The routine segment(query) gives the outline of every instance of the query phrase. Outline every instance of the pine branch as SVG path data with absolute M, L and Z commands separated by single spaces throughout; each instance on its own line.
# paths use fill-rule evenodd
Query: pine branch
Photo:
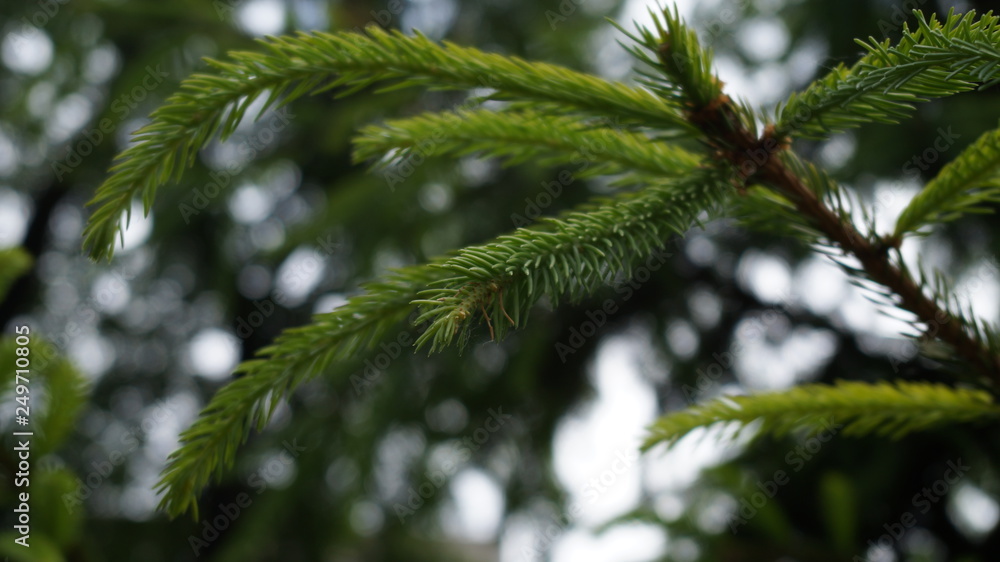
M 618 273 L 629 277 L 639 259 L 649 257 L 672 234 L 682 234 L 696 222 L 700 213 L 718 208 L 728 192 L 728 184 L 705 172 L 685 179 L 647 188 L 637 193 L 628 193 L 611 200 L 595 202 L 592 210 L 572 213 L 559 219 L 549 218 L 538 228 L 524 228 L 486 245 L 461 249 L 456 256 L 436 266 L 449 275 L 421 293 L 422 314 L 417 321 L 431 323 L 417 341 L 418 348 L 429 344 L 432 352 L 448 346 L 467 324 L 479 311 L 489 318 L 491 329 L 496 328 L 496 337 L 502 337 L 509 325 L 519 325 L 533 304 L 544 295 L 556 302 L 563 294 L 572 300 L 592 291 L 595 286 Z
M 863 236 L 854 226 L 849 217 L 830 209 L 800 177 L 794 174 L 780 157 L 771 157 L 755 174 L 761 181 L 789 197 L 794 202 L 799 212 L 810 219 L 815 228 L 845 253 L 856 258 L 862 267 L 854 273 L 868 278 L 883 286 L 895 295 L 900 307 L 913 313 L 919 321 L 927 325 L 929 333 L 952 347 L 956 355 L 969 363 L 976 370 L 981 380 L 1000 390 L 1000 360 L 985 341 L 977 339 L 967 331 L 961 316 L 957 316 L 936 300 L 926 294 L 905 268 L 892 262 L 887 246 L 881 241 Z M 756 150 L 755 143 L 751 141 L 749 150 Z M 739 135 L 746 139 L 746 130 Z M 732 158 L 739 158 L 739 154 L 733 154 Z
M 159 506 L 175 517 L 190 509 L 197 520 L 198 515 L 197 496 L 213 474 L 220 479 L 225 469 L 232 466 L 238 446 L 246 441 L 252 429 L 263 430 L 278 404 L 301 384 L 323 372 L 335 361 L 349 359 L 370 348 L 392 329 L 402 323 L 415 307 L 411 302 L 422 288 L 441 275 L 427 266 L 399 269 L 385 281 L 369 283 L 364 286 L 366 293 L 354 297 L 333 312 L 317 315 L 311 325 L 286 330 L 269 346 L 259 350 L 257 358 L 243 363 L 235 371 L 244 375 L 222 388 L 200 413 L 197 421 L 180 435 L 181 447 L 172 453 L 157 485 L 157 490 L 164 493 Z
M 661 14 L 649 9 L 649 14 L 654 23 L 655 31 L 640 26 L 636 35 L 615 24 L 617 28 L 636 43 L 636 45 L 622 45 L 639 60 L 645 64 L 645 68 L 639 68 L 641 82 L 661 96 L 688 108 L 706 106 L 722 94 L 722 84 L 713 73 L 713 54 L 711 50 L 700 45 L 695 31 L 684 24 L 675 5 L 673 12 L 666 10 Z
M 958 293 L 954 290 L 952 283 L 944 273 L 936 269 L 928 276 L 918 255 L 917 270 L 918 284 L 930 293 L 930 298 L 941 305 L 943 309 L 948 311 L 951 316 L 975 341 L 979 342 L 994 355 L 1000 353 L 1000 337 L 994 327 L 975 314 L 971 307 L 971 302 L 961 302 L 958 297 Z M 937 360 L 946 361 L 951 359 L 945 350 L 936 357 L 931 353 L 923 353 Z M 900 267 L 910 275 L 905 265 L 901 260 Z M 997 272 L 993 271 L 990 275 L 994 276 Z
M 675 177 L 691 173 L 700 163 L 699 157 L 679 147 L 652 141 L 647 135 L 608 127 L 599 123 L 589 123 L 573 117 L 540 114 L 532 112 L 467 110 L 458 112 L 430 113 L 363 128 L 355 139 L 354 160 L 374 159 L 391 152 L 391 158 L 384 158 L 376 165 L 387 166 L 418 154 L 423 157 L 448 155 L 463 156 L 476 153 L 505 158 L 510 165 L 530 161 L 543 165 L 576 164 L 582 169 L 574 174 L 588 176 L 640 172 L 659 178 Z
M 662 97 L 682 107 L 686 118 L 717 149 L 714 155 L 716 161 L 724 162 L 728 160 L 740 176 L 733 179 L 733 184 L 742 191 L 747 185 L 744 181 L 752 174 L 740 171 L 738 166 L 748 158 L 734 160 L 724 151 L 718 149 L 727 132 L 733 129 L 747 130 L 751 136 L 756 136 L 756 115 L 750 108 L 729 98 L 723 91 L 723 84 L 713 72 L 711 50 L 700 45 L 696 33 L 684 23 L 675 7 L 674 11 L 665 10 L 660 14 L 650 11 L 656 32 L 639 26 L 637 35 L 625 32 L 637 45 L 626 48 L 646 66 L 640 70 L 641 82 Z M 726 147 L 735 150 L 736 146 Z
M 745 396 L 728 396 L 662 417 L 653 424 L 642 449 L 647 450 L 661 443 L 671 445 L 695 429 L 718 423 L 737 423 L 741 430 L 756 421 L 760 422 L 759 435 L 768 434 L 780 437 L 797 430 L 817 431 L 831 423 L 843 425 L 840 434 L 859 437 L 872 434 L 897 439 L 914 432 L 951 424 L 979 421 L 1000 416 L 1000 410 L 987 392 L 922 382 L 868 383 L 839 381 L 832 386 L 815 384 L 796 386 L 786 391 Z
M 951 95 L 976 88 L 987 88 L 1000 81 L 1000 18 L 988 12 L 977 20 L 974 10 L 960 16 L 951 11 L 943 24 L 933 16 L 928 21 L 920 11 L 915 11 L 918 27 L 914 32 L 904 27 L 903 38 L 893 47 L 888 39 L 879 43 L 872 37 L 868 43 L 857 41 L 869 53 L 851 68 L 839 65 L 823 78 L 813 83 L 802 92 L 794 95 L 776 111 L 776 137 L 795 136 L 809 138 L 823 138 L 832 133 L 870 122 L 895 123 L 909 115 L 914 103 Z
M 664 236 L 686 221 L 685 229 L 703 207 L 693 202 L 699 199 L 666 187 L 622 196 L 610 208 L 600 207 L 590 213 L 570 214 L 565 221 L 552 220 L 552 233 L 525 229 L 485 247 L 464 249 L 454 258 L 400 270 L 386 282 L 365 285 L 367 292 L 328 314 L 318 315 L 312 325 L 287 330 L 271 345 L 259 351 L 259 357 L 241 365 L 236 371 L 245 375 L 222 388 L 200 414 L 197 422 L 181 435 L 182 447 L 173 453 L 156 488 L 164 493 L 160 506 L 174 517 L 190 509 L 197 519 L 197 495 L 214 473 L 218 479 L 234 461 L 237 447 L 246 440 L 251 429 L 263 430 L 276 406 L 299 385 L 325 370 L 332 362 L 349 358 L 368 348 L 407 317 L 417 304 L 432 305 L 416 322 L 432 322 L 421 337 L 421 342 L 433 340 L 435 349 L 449 342 L 482 306 L 493 307 L 493 324 L 504 330 L 507 312 L 499 300 L 489 303 L 493 296 L 486 288 L 494 273 L 510 291 L 504 297 L 517 324 L 543 290 L 554 297 L 566 289 L 577 295 L 587 284 L 614 273 L 613 267 L 627 273 L 632 262 L 623 254 L 626 248 L 652 249 L 662 244 Z M 437 280 L 447 283 L 447 287 L 420 291 Z M 447 296 L 444 301 L 428 300 L 428 293 Z M 570 236 L 585 236 L 569 247 Z M 573 277 L 589 266 L 588 274 Z M 710 186 L 699 183 L 700 188 L 710 192 Z M 480 288 L 477 295 L 471 287 L 477 283 Z M 607 235 L 606 243 L 594 238 Z M 699 202 L 711 196 L 702 195 Z
M 820 233 L 845 253 L 857 259 L 862 267 L 854 272 L 879 284 L 895 295 L 900 307 L 913 313 L 920 322 L 928 325 L 928 332 L 953 348 L 955 354 L 972 366 L 980 379 L 1000 392 L 1000 357 L 993 352 L 989 342 L 974 337 L 961 322 L 935 299 L 927 296 L 904 267 L 894 264 L 889 257 L 889 246 L 882 241 L 864 236 L 855 227 L 849 215 L 841 208 L 831 209 L 824 200 L 839 197 L 835 185 L 812 167 L 805 167 L 789 148 L 779 133 L 769 127 L 758 139 L 745 109 L 737 106 L 724 93 L 703 105 L 696 104 L 700 92 L 710 86 L 697 81 L 713 80 L 697 68 L 672 66 L 664 63 L 663 71 L 670 76 L 687 71 L 687 76 L 673 78 L 682 87 L 678 93 L 687 99 L 688 113 L 705 136 L 717 159 L 729 163 L 733 182 L 741 186 L 759 183 L 772 189 L 783 198 L 790 201 L 816 232 Z M 973 25 L 971 18 L 949 17 L 947 30 L 953 36 L 975 36 L 985 33 L 980 27 L 994 29 L 997 18 L 985 16 Z M 930 23 L 921 26 L 922 33 L 933 39 L 942 25 Z M 660 39 L 670 42 L 674 34 Z M 666 11 L 665 18 L 677 17 Z
M 817 249 L 822 249 L 824 245 L 822 232 L 818 230 L 810 217 L 802 214 L 796 206 L 795 202 L 786 195 L 761 184 L 748 185 L 745 196 L 737 199 L 734 206 L 734 214 L 744 226 L 760 231 L 791 237 Z M 816 196 L 845 220 L 851 220 L 849 209 L 865 209 L 858 204 L 846 205 L 844 201 L 845 193 L 828 174 L 811 163 L 803 160 L 791 151 L 781 151 L 778 156 L 783 162 Z M 741 177 L 740 169 L 735 169 L 733 173 L 737 178 Z M 746 180 L 753 180 L 755 176 L 751 175 Z
M 191 508 L 197 517 L 196 493 L 233 463 L 237 448 L 253 428 L 264 429 L 277 405 L 301 383 L 365 349 L 419 308 L 418 324 L 427 326 L 415 344 L 436 351 L 466 337 L 481 313 L 496 339 L 523 322 L 539 297 L 576 299 L 616 275 L 629 275 L 671 235 L 684 232 L 706 212 L 717 211 L 734 187 L 765 186 L 782 214 L 797 214 L 796 227 L 858 259 L 857 273 L 880 284 L 983 377 L 1000 389 L 1000 362 L 990 349 L 991 333 L 965 327 L 966 316 L 949 314 L 947 297 L 925 295 L 903 264 L 894 264 L 879 238 L 860 234 L 844 210 L 839 189 L 824 173 L 790 153 L 784 134 L 793 130 L 805 135 L 857 123 L 837 112 L 868 110 L 867 120 L 897 118 L 903 101 L 952 91 L 935 85 L 942 67 L 959 81 L 990 80 L 994 74 L 982 41 L 995 36 L 995 18 L 923 23 L 907 47 L 872 46 L 869 62 L 809 91 L 794 102 L 817 101 L 821 115 L 814 123 L 782 123 L 757 137 L 754 112 L 731 101 L 711 72 L 711 57 L 673 11 L 656 20 L 656 33 L 640 30 L 635 54 L 667 76 L 646 75 L 648 90 L 615 84 L 560 68 L 372 29 L 368 35 L 315 33 L 265 40 L 267 54 L 233 53 L 231 63 L 211 62 L 219 74 L 194 76 L 157 112 L 94 199 L 101 204 L 86 233 L 93 257 L 110 257 L 122 212 L 141 193 L 147 213 L 157 187 L 190 165 L 197 150 L 215 136 L 230 134 L 255 98 L 268 93 L 264 108 L 338 87 L 342 96 L 385 80 L 399 80 L 393 87 L 493 88 L 493 98 L 516 101 L 503 112 L 469 111 L 421 116 L 367 129 L 354 154 L 359 158 L 395 151 L 383 165 L 423 150 L 428 155 L 480 152 L 517 161 L 540 157 L 544 163 L 563 162 L 594 136 L 608 137 L 609 151 L 597 159 L 599 172 L 643 175 L 645 189 L 591 202 L 588 206 L 425 265 L 404 269 L 306 327 L 288 330 L 237 371 L 245 375 L 223 388 L 184 434 L 157 487 L 164 495 L 160 505 L 174 516 Z M 852 431 L 900 434 L 937 423 L 995 414 L 986 393 L 917 385 L 877 386 L 863 409 L 846 400 L 860 389 L 843 383 L 817 391 L 827 408 L 850 420 Z M 713 406 L 667 423 L 659 440 L 670 440 L 713 420 L 749 421 L 749 411 L 778 433 L 808 422 L 813 409 L 794 410 L 805 398 L 798 388 L 781 398 L 771 397 L 725 409 Z M 660 138 L 697 132 L 710 147 L 713 166 L 704 165 L 696 155 L 659 145 Z M 966 62 L 945 62 L 939 35 L 980 53 Z M 633 128 L 630 133 L 606 128 L 608 120 Z M 878 57 L 886 58 L 884 76 L 875 81 Z M 913 419 L 919 402 L 921 415 L 931 412 L 930 419 Z M 887 86 L 892 95 L 870 93 Z M 434 146 L 420 142 L 430 133 Z M 907 56 L 920 62 L 907 68 Z M 904 67 L 913 75 L 896 75 Z
M 305 94 L 315 94 L 335 88 L 344 96 L 380 81 L 398 79 L 392 88 L 415 86 L 461 89 L 488 88 L 495 90 L 494 98 L 544 102 L 565 112 L 578 112 L 594 116 L 613 118 L 675 132 L 692 130 L 674 105 L 642 89 L 611 82 L 556 66 L 492 54 L 447 43 L 439 45 L 422 36 L 410 37 L 372 27 L 366 34 L 316 32 L 262 40 L 267 53 L 231 52 L 231 62 L 209 61 L 217 74 L 199 74 L 185 80 L 177 93 L 151 115 L 151 122 L 133 135 L 134 144 L 119 155 L 110 175 L 88 204 L 98 206 L 84 231 L 85 246 L 95 260 L 112 257 L 116 236 L 122 232 L 121 216 L 129 211 L 133 197 L 142 196 L 145 214 L 150 210 L 158 187 L 172 179 L 179 181 L 185 167 L 191 166 L 198 151 L 217 135 L 224 139 L 235 130 L 252 103 L 264 94 L 268 96 L 260 112 L 274 106 L 283 95 L 285 104 Z
M 992 212 L 982 205 L 1000 201 L 1000 129 L 995 129 L 982 135 L 942 169 L 910 202 L 898 218 L 892 238 L 899 240 L 908 233 L 913 232 L 928 224 L 953 220 L 966 213 L 975 212 Z
M 366 292 L 331 313 L 320 315 L 308 326 L 286 330 L 275 342 L 236 370 L 245 375 L 226 385 L 201 412 L 196 423 L 181 435 L 182 447 L 173 453 L 156 488 L 164 493 L 160 506 L 174 517 L 190 509 L 197 519 L 197 494 L 215 473 L 217 478 L 233 463 L 237 447 L 246 440 L 251 429 L 262 430 L 279 402 L 302 383 L 322 372 L 333 362 L 350 358 L 375 344 L 387 331 L 401 323 L 419 303 L 425 309 L 415 323 L 428 325 L 417 345 L 432 341 L 432 351 L 446 345 L 487 306 L 493 311 L 491 323 L 500 338 L 508 326 L 507 314 L 518 324 L 531 306 L 543 293 L 555 298 L 566 291 L 573 297 L 615 272 L 629 273 L 637 255 L 643 256 L 661 245 L 668 234 L 685 230 L 717 196 L 721 186 L 691 179 L 681 186 L 663 186 L 621 196 L 587 212 L 570 213 L 564 220 L 550 219 L 544 229 L 523 229 L 486 246 L 463 249 L 454 257 L 398 271 L 388 281 L 365 285 Z M 497 295 L 501 287 L 508 290 L 501 296 Z

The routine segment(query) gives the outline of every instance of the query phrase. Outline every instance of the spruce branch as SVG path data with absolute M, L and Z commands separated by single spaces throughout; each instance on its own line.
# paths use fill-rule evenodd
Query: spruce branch
M 948 311 L 952 318 L 966 330 L 974 340 L 979 342 L 994 355 L 1000 352 L 1000 338 L 995 327 L 978 316 L 972 309 L 970 302 L 963 302 L 959 299 L 951 281 L 943 272 L 934 268 L 929 275 L 923 265 L 922 260 L 918 257 L 916 267 L 918 284 L 930 293 L 930 298 L 941 305 L 943 309 Z M 994 261 L 989 273 L 990 277 L 995 277 L 997 272 Z M 946 361 L 951 358 L 945 352 L 944 357 L 933 357 L 937 359 Z M 901 260 L 900 267 L 906 272 L 907 268 Z M 924 334 L 926 339 L 934 334 Z
M 384 158 L 375 165 L 386 166 L 417 153 L 424 157 L 448 155 L 457 156 L 480 153 L 490 157 L 503 157 L 511 165 L 529 161 L 544 165 L 577 164 L 582 170 L 574 173 L 588 176 L 640 172 L 659 178 L 676 177 L 690 173 L 700 165 L 700 157 L 679 147 L 651 141 L 647 135 L 565 116 L 541 114 L 529 111 L 494 111 L 481 109 L 439 113 L 429 113 L 406 119 L 392 120 L 380 125 L 371 125 L 360 130 L 354 142 L 354 161 L 378 158 L 390 152 L 392 158 Z
M 933 14 L 929 20 L 920 12 L 915 10 L 918 28 L 913 32 L 904 26 L 903 36 L 895 46 L 888 39 L 880 42 L 871 37 L 868 42 L 857 40 L 869 53 L 849 68 L 841 64 L 799 93 L 792 96 L 776 110 L 776 135 L 810 138 L 823 138 L 835 132 L 872 122 L 894 123 L 908 116 L 916 103 L 996 84 L 1000 78 L 1000 18 L 988 12 L 977 19 L 974 10 L 962 15 L 950 12 L 943 23 Z
M 183 81 L 179 90 L 151 115 L 151 122 L 133 134 L 134 144 L 119 155 L 110 175 L 88 204 L 97 207 L 84 232 L 84 246 L 95 260 L 112 257 L 116 236 L 122 232 L 121 215 L 128 213 L 134 197 L 141 196 L 145 214 L 149 213 L 158 187 L 172 179 L 179 182 L 184 169 L 192 164 L 198 151 L 217 135 L 224 139 L 234 131 L 255 99 L 267 95 L 261 113 L 280 101 L 285 104 L 303 95 L 338 89 L 338 95 L 347 95 L 381 81 L 398 80 L 390 87 L 426 86 L 457 89 L 488 88 L 494 90 L 493 98 L 540 102 L 564 112 L 579 112 L 599 117 L 616 118 L 675 133 L 693 130 L 673 104 L 643 89 L 612 82 L 553 65 L 531 62 L 447 43 L 438 45 L 421 35 L 412 37 L 371 27 L 366 34 L 313 32 L 261 40 L 266 53 L 230 52 L 230 62 L 209 60 L 216 74 L 197 74 Z
M 880 240 L 873 240 L 859 233 L 849 218 L 831 210 L 801 178 L 792 173 L 781 157 L 772 157 L 755 173 L 758 179 L 789 197 L 804 216 L 808 217 L 819 231 L 846 254 L 851 255 L 860 262 L 860 274 L 883 286 L 896 296 L 900 307 L 913 313 L 920 322 L 927 325 L 929 333 L 951 346 L 957 355 L 969 363 L 977 372 L 980 378 L 1000 390 L 1000 359 L 992 351 L 987 342 L 975 338 L 967 330 L 960 317 L 953 314 L 939 302 L 926 294 L 906 269 L 893 262 L 887 249 Z
M 391 153 L 382 166 L 418 151 L 456 155 L 480 152 L 518 162 L 537 157 L 544 163 L 566 162 L 582 144 L 601 136 L 609 146 L 590 173 L 631 174 L 639 190 L 593 201 L 579 209 L 423 265 L 399 270 L 309 326 L 288 330 L 236 371 L 244 375 L 221 390 L 181 438 L 182 446 L 171 457 L 156 489 L 164 493 L 160 506 L 174 516 L 191 509 L 197 518 L 197 495 L 213 476 L 220 477 L 252 429 L 263 430 L 279 402 L 306 380 L 368 348 L 417 309 L 417 324 L 427 326 L 415 344 L 432 352 L 465 339 L 481 314 L 495 339 L 522 323 L 539 297 L 577 299 L 616 275 L 629 275 L 673 234 L 682 233 L 707 213 L 716 212 L 734 191 L 754 190 L 755 206 L 771 200 L 782 214 L 796 216 L 794 227 L 858 260 L 856 273 L 876 282 L 989 383 L 1000 390 L 1000 361 L 991 350 L 997 338 L 964 315 L 948 312 L 952 301 L 940 294 L 927 295 L 902 263 L 894 263 L 881 239 L 860 234 L 838 199 L 843 196 L 830 178 L 789 151 L 787 134 L 818 135 L 866 120 L 893 120 L 905 115 L 910 102 L 990 83 L 998 71 L 988 41 L 996 39 L 996 18 L 929 20 L 896 47 L 874 43 L 863 65 L 844 70 L 790 101 L 777 123 L 758 136 L 753 112 L 728 98 L 711 70 L 711 55 L 673 11 L 656 20 L 656 33 L 640 29 L 634 54 L 665 76 L 645 72 L 646 89 L 625 86 L 557 67 L 373 29 L 366 33 L 309 33 L 263 40 L 266 53 L 232 53 L 229 62 L 210 61 L 217 73 L 189 78 L 137 135 L 137 143 L 125 152 L 92 203 L 100 205 L 88 226 L 85 242 L 94 258 L 111 257 L 122 213 L 139 194 L 148 213 L 157 188 L 191 164 L 198 150 L 217 135 L 224 138 L 233 131 L 255 99 L 267 94 L 263 109 L 335 88 L 341 96 L 389 79 L 391 88 L 414 86 L 461 89 L 490 88 L 490 98 L 515 102 L 498 112 L 480 110 L 426 115 L 367 128 L 356 146 L 356 159 Z M 837 412 L 856 431 L 898 435 L 935 424 L 997 414 L 987 393 L 916 384 L 875 385 L 863 407 L 851 403 L 862 388 L 844 382 L 834 387 L 811 388 L 815 411 Z M 661 420 L 658 440 L 670 441 L 698 426 L 717 421 L 763 419 L 766 427 L 780 433 L 810 422 L 813 410 L 801 408 L 803 388 L 782 395 L 739 399 Z M 662 139 L 697 133 L 710 148 L 706 158 L 661 144 Z M 789 121 L 805 103 L 815 111 L 808 120 Z M 622 123 L 628 130 L 609 129 L 607 122 Z M 955 61 L 952 45 L 966 58 Z M 433 145 L 421 142 L 430 133 Z
M 647 258 L 673 234 L 681 234 L 698 221 L 699 214 L 720 208 L 729 190 L 727 183 L 706 171 L 690 177 L 649 187 L 635 193 L 625 193 L 615 198 L 594 201 L 586 209 L 558 218 L 547 218 L 536 228 L 524 228 L 484 245 L 460 249 L 455 256 L 434 266 L 448 274 L 421 293 L 419 322 L 429 322 L 428 327 L 416 342 L 418 347 L 429 345 L 432 352 L 446 347 L 459 335 L 478 312 L 482 311 L 499 339 L 511 325 L 518 325 L 534 303 L 544 295 L 556 302 L 564 295 L 574 301 L 617 274 L 629 276 L 639 260 Z
M 715 138 L 716 144 L 721 133 L 735 127 L 748 129 L 755 132 L 755 119 L 752 111 L 734 102 L 723 92 L 723 84 L 713 72 L 711 50 L 700 45 L 696 32 L 684 23 L 675 7 L 673 11 L 665 10 L 660 14 L 650 11 L 655 27 L 655 32 L 640 26 L 637 35 L 623 31 L 638 44 L 626 48 L 644 64 L 640 71 L 641 82 L 662 97 L 671 101 L 683 108 L 685 117 L 704 135 Z M 720 115 L 725 119 L 724 123 L 717 122 Z M 713 129 L 720 124 L 725 126 L 719 130 Z
M 695 31 L 684 24 L 675 5 L 674 11 L 664 10 L 662 14 L 649 10 L 656 31 L 641 27 L 636 35 L 615 24 L 617 28 L 636 44 L 623 46 L 645 65 L 639 69 L 640 81 L 663 98 L 672 100 L 687 108 L 707 106 L 722 94 L 722 84 L 713 73 L 713 54 L 711 50 L 700 45 Z
M 773 127 L 768 127 L 759 138 L 748 121 L 747 112 L 723 94 L 703 105 L 697 105 L 698 93 L 703 87 L 696 80 L 711 80 L 698 70 L 692 71 L 688 66 L 689 76 L 676 80 L 682 87 L 679 93 L 688 99 L 688 114 L 697 118 L 692 120 L 701 130 L 718 159 L 729 164 L 733 173 L 732 180 L 738 188 L 755 183 L 763 184 L 790 201 L 810 225 L 844 253 L 857 259 L 861 268 L 855 272 L 883 286 L 896 297 L 900 307 L 913 313 L 918 321 L 927 325 L 928 333 L 952 347 L 956 355 L 972 366 L 979 378 L 1000 393 L 1000 356 L 994 353 L 988 341 L 975 337 L 960 320 L 932 297 L 925 294 L 906 269 L 892 261 L 885 242 L 861 235 L 843 209 L 833 209 L 825 202 L 833 193 L 834 185 L 812 172 L 802 174 L 807 170 L 790 149 L 786 139 Z M 970 18 L 948 17 L 948 27 L 954 36 L 964 29 L 967 36 L 985 33 L 980 27 L 995 28 L 996 18 L 986 15 L 974 24 Z M 922 32 L 937 40 L 931 33 L 943 27 L 932 20 L 921 28 Z M 677 72 L 677 67 L 663 62 L 663 72 L 669 76 Z M 666 12 L 665 17 L 677 17 Z
M 258 357 L 239 366 L 235 372 L 244 374 L 221 389 L 201 412 L 196 423 L 180 435 L 182 446 L 171 455 L 156 488 L 164 494 L 159 506 L 174 517 L 190 509 L 197 519 L 197 495 L 213 475 L 220 479 L 225 469 L 232 466 L 238 446 L 246 441 L 252 429 L 263 430 L 277 405 L 298 386 L 326 370 L 333 362 L 351 358 L 376 344 L 391 328 L 402 323 L 419 304 L 422 313 L 414 323 L 427 326 L 416 345 L 430 343 L 434 351 L 450 343 L 460 332 L 464 340 L 469 324 L 485 309 L 500 338 L 511 324 L 519 324 L 532 304 L 545 293 L 555 299 L 565 292 L 576 298 L 601 280 L 618 272 L 629 273 L 634 262 L 662 245 L 667 235 L 686 230 L 704 210 L 720 199 L 726 184 L 700 175 L 676 184 L 669 184 L 619 196 L 609 201 L 596 201 L 561 219 L 550 219 L 537 229 L 521 229 L 488 245 L 463 249 L 454 256 L 396 271 L 388 280 L 364 285 L 365 291 L 331 313 L 317 315 L 311 325 L 286 330 L 273 344 L 258 351 Z
M 162 494 L 160 507 L 174 518 L 190 509 L 196 520 L 198 516 L 197 497 L 214 473 L 219 480 L 226 469 L 232 466 L 237 448 L 246 441 L 252 429 L 263 430 L 278 404 L 303 383 L 328 369 L 332 362 L 351 358 L 369 349 L 394 327 L 402 324 L 415 307 L 411 302 L 422 288 L 440 276 L 439 272 L 425 266 L 413 266 L 398 270 L 386 280 L 364 284 L 365 293 L 354 297 L 333 312 L 317 315 L 310 325 L 285 330 L 271 345 L 258 351 L 257 357 L 238 366 L 235 372 L 243 375 L 223 387 L 200 413 L 197 421 L 180 435 L 181 447 L 172 453 L 156 487 Z
M 832 385 L 815 384 L 795 386 L 785 391 L 744 396 L 727 396 L 662 417 L 653 424 L 643 446 L 647 450 L 662 443 L 669 446 L 696 429 L 719 423 L 735 423 L 741 431 L 754 422 L 760 421 L 759 435 L 769 434 L 778 437 L 800 430 L 816 432 L 832 424 L 841 435 L 858 437 L 872 434 L 897 439 L 914 432 L 950 424 L 972 422 L 1000 416 L 1000 408 L 994 403 L 990 394 L 981 390 L 954 388 L 939 384 L 905 381 L 870 383 L 839 381 Z
M 1000 129 L 994 129 L 983 134 L 942 169 L 910 202 L 898 218 L 893 235 L 894 239 L 900 239 L 908 233 L 915 232 L 923 226 L 937 222 L 947 222 L 969 212 L 991 212 L 982 205 L 1000 201 Z

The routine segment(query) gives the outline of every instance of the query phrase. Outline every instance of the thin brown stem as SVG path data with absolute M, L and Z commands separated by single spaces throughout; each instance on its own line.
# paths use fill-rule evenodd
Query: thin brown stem
M 1000 358 L 993 354 L 983 342 L 974 337 L 934 299 L 926 295 L 910 275 L 891 261 L 885 244 L 876 243 L 860 233 L 850 221 L 841 218 L 776 155 L 786 148 L 786 143 L 770 136 L 767 130 L 759 140 L 742 124 L 732 103 L 723 95 L 715 104 L 690 112 L 691 119 L 707 136 L 719 155 L 740 170 L 741 185 L 751 178 L 777 191 L 790 199 L 803 215 L 810 218 L 815 227 L 846 253 L 855 257 L 870 279 L 886 287 L 899 297 L 901 307 L 913 313 L 920 321 L 928 326 L 927 333 L 952 346 L 958 356 L 975 368 L 996 390 L 1000 390 Z

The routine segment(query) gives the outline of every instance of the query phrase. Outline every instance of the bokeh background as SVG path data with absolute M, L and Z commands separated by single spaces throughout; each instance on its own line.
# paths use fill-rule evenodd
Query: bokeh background
M 801 382 L 885 378 L 948 380 L 937 365 L 917 357 L 899 316 L 875 305 L 830 262 L 796 243 L 721 220 L 668 243 L 672 256 L 648 280 L 610 286 L 583 302 L 554 309 L 540 302 L 526 327 L 497 345 L 480 325 L 469 348 L 427 356 L 391 344 L 341 365 L 303 387 L 241 451 L 236 467 L 201 497 L 202 521 L 159 514 L 153 485 L 178 436 L 241 362 L 282 332 L 338 305 L 379 273 L 513 230 L 522 217 L 557 213 L 610 188 L 599 180 L 575 179 L 554 199 L 541 187 L 564 170 L 527 165 L 507 168 L 487 159 L 427 160 L 400 180 L 351 162 L 350 137 L 364 123 L 461 106 L 475 92 L 366 91 L 348 98 L 311 97 L 242 125 L 233 139 L 207 147 L 180 185 L 164 186 L 148 219 L 137 206 L 120 250 L 111 264 L 93 264 L 79 250 L 88 201 L 130 136 L 189 74 L 205 69 L 202 58 L 255 47 L 254 37 L 305 30 L 348 30 L 376 24 L 629 81 L 633 62 L 617 41 L 629 40 L 604 20 L 649 22 L 646 0 L 334 1 L 308 0 L 32 0 L 0 4 L 0 248 L 22 247 L 34 260 L 0 305 L 0 325 L 7 336 L 24 324 L 54 352 L 32 384 L 39 423 L 53 424 L 32 462 L 32 549 L 13 546 L 13 395 L 8 380 L 0 407 L 3 541 L 0 552 L 11 560 L 202 560 L 602 562 L 676 561 L 995 560 L 1000 548 L 996 439 L 991 427 L 959 427 L 916 435 L 891 445 L 880 439 L 763 440 L 752 446 L 719 427 L 687 438 L 670 451 L 636 452 L 646 427 L 658 414 L 724 393 L 779 389 Z M 680 11 L 716 51 L 718 71 L 729 93 L 768 108 L 839 62 L 852 63 L 862 52 L 854 37 L 897 38 L 911 7 L 940 13 L 991 8 L 988 2 L 915 0 L 709 0 L 679 2 Z M 920 106 L 913 119 L 897 126 L 872 125 L 796 149 L 832 170 L 886 226 L 926 179 L 999 119 L 996 88 Z M 985 319 L 997 319 L 996 220 L 990 215 L 962 220 L 903 247 L 908 258 L 951 273 L 961 294 Z M 607 298 L 619 309 L 602 323 L 593 320 Z M 9 344 L 0 351 L 6 373 L 13 361 Z M 969 467 L 947 480 L 949 462 Z M 776 491 L 752 510 L 754 493 Z M 75 380 L 86 390 L 59 393 Z M 412 338 L 413 330 L 401 325 L 397 338 Z M 779 469 L 790 478 L 771 489 Z

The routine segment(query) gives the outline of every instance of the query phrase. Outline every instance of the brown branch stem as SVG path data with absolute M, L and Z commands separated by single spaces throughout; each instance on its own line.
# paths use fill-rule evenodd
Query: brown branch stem
M 901 307 L 912 313 L 927 326 L 926 334 L 950 345 L 958 356 L 967 362 L 987 380 L 995 391 L 1000 391 L 1000 358 L 993 354 L 983 342 L 974 337 L 934 299 L 925 294 L 907 271 L 891 262 L 886 245 L 872 241 L 857 230 L 851 222 L 840 217 L 818 197 L 816 193 L 777 156 L 786 145 L 766 132 L 759 140 L 741 123 L 735 108 L 725 95 L 709 106 L 689 113 L 691 119 L 707 136 L 719 155 L 736 167 L 744 181 L 752 178 L 789 198 L 803 215 L 810 218 L 815 227 L 847 254 L 853 255 L 871 280 L 887 288 L 899 297 Z

